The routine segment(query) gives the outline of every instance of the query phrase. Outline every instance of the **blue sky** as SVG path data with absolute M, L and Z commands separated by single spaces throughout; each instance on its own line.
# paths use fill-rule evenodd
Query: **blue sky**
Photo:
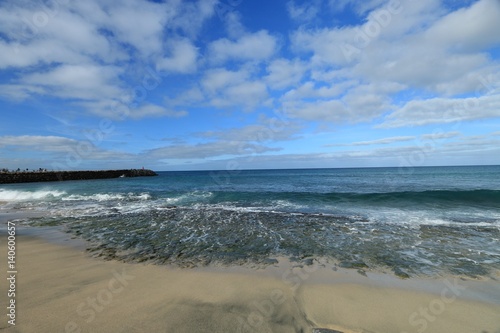
M 230 170 L 262 168 L 304 168 L 500 164 L 500 1 L 366 0 L 265 1 L 261 0 L 80 1 L 56 0 L 35 2 L 6 0 L 0 4 L 0 168 L 95 169 L 148 167 L 157 170 Z

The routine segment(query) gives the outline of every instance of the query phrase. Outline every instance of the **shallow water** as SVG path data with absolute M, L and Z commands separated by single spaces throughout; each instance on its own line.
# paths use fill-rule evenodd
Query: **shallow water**
M 284 256 L 301 261 L 314 256 L 330 258 L 342 266 L 361 269 L 390 269 L 401 276 L 453 274 L 471 276 L 487 276 L 500 269 L 500 166 L 485 167 L 437 167 L 406 169 L 391 168 L 357 169 L 281 170 L 225 172 L 163 172 L 157 177 L 33 184 L 4 185 L 0 187 L 0 201 L 6 202 L 0 209 L 30 210 L 48 213 L 48 217 L 24 219 L 24 224 L 35 226 L 62 225 L 69 231 L 91 241 L 93 251 L 110 258 L 194 266 L 215 263 L 232 264 L 250 262 L 263 264 L 272 263 L 269 258 Z

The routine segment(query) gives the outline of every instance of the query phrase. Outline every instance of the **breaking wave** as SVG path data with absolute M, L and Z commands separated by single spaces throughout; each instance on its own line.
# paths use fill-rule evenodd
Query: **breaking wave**
M 20 201 L 39 200 L 57 198 L 61 197 L 67 194 L 66 192 L 62 191 L 48 190 L 28 191 L 10 190 L 0 189 L 0 201 L 4 201 L 8 202 L 13 201 Z

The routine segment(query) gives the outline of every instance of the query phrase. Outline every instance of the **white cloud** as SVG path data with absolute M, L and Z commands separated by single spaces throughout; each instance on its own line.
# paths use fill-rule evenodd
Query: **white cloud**
M 344 65 L 349 63 L 340 46 L 353 40 L 355 35 L 354 30 L 346 28 L 344 29 L 335 28 L 329 29 L 325 28 L 320 30 L 315 31 L 299 30 L 293 33 L 291 37 L 292 46 L 295 51 L 306 53 L 312 52 L 311 63 L 315 66 L 322 66 L 326 64 L 340 65 Z
M 145 158 L 160 159 L 203 159 L 224 156 L 243 156 L 255 154 L 260 154 L 273 151 L 278 151 L 281 149 L 268 147 L 258 144 L 235 141 L 215 141 L 217 142 L 203 143 L 189 145 L 185 144 L 168 146 L 151 150 L 145 153 Z
M 218 108 L 223 108 L 239 106 L 243 108 L 246 111 L 251 111 L 258 106 L 263 105 L 268 97 L 268 93 L 266 85 L 264 83 L 257 81 L 248 81 L 239 84 L 235 84 L 228 87 L 218 95 L 211 99 L 210 104 Z
M 194 105 L 198 105 L 204 101 L 205 97 L 202 90 L 198 85 L 184 91 L 178 95 L 172 98 L 170 97 L 165 97 L 165 105 L 172 107 L 184 107 Z
M 64 152 L 68 150 L 68 147 L 73 147 L 80 143 L 76 140 L 63 137 L 55 136 L 39 136 L 26 135 L 22 136 L 0 136 L 0 147 L 12 146 L 27 150 L 31 150 L 51 152 Z
M 170 48 L 171 50 L 171 56 L 158 61 L 157 66 L 157 70 L 164 70 L 169 72 L 182 73 L 191 73 L 195 72 L 197 68 L 198 50 L 189 40 L 182 40 L 173 42 Z
M 484 152 L 489 153 L 492 151 L 498 151 L 500 148 L 500 140 L 496 139 L 486 136 L 468 136 L 466 137 L 461 137 L 459 141 L 454 141 L 443 144 L 443 150 L 451 154 L 455 154 L 466 155 L 470 153 L 477 153 Z
M 12 169 L 25 165 L 32 165 L 32 167 L 42 167 L 50 169 L 94 169 L 96 166 L 95 162 L 103 162 L 103 168 L 110 168 L 109 165 L 114 164 L 120 165 L 120 168 L 124 168 L 124 165 L 133 166 L 137 161 L 137 156 L 132 154 L 122 152 L 103 149 L 95 145 L 90 140 L 77 140 L 59 136 L 21 135 L 23 136 L 0 136 L 0 151 L 4 154 L 12 155 L 12 152 L 27 152 L 33 156 L 41 152 L 44 154 L 43 160 L 32 158 L 19 157 L 15 158 L 10 158 L 3 164 Z
M 215 6 L 219 3 L 219 0 L 208 0 L 186 1 L 172 0 L 164 5 L 164 10 L 172 13 L 168 16 L 173 18 L 166 26 L 172 31 L 180 30 L 191 39 L 196 38 L 200 33 L 205 22 L 215 15 Z M 172 8 L 177 8 L 177 11 L 172 11 Z
M 246 111 L 250 111 L 265 102 L 268 98 L 268 92 L 266 84 L 261 81 L 252 79 L 252 74 L 250 70 L 246 68 L 236 71 L 232 71 L 222 68 L 208 70 L 200 81 L 200 86 L 203 92 L 204 102 L 217 108 L 240 107 Z M 196 89 L 191 91 L 196 94 Z
M 10 43 L 6 43 L 0 40 L 0 51 L 2 55 L 0 58 L 0 68 L 19 67 L 26 67 L 44 64 L 59 63 L 76 64 L 88 61 L 88 57 L 73 50 L 64 45 L 62 42 L 55 40 L 36 40 L 28 44 Z
M 291 41 L 294 50 L 310 57 L 311 69 L 311 80 L 300 87 L 287 92 L 282 99 L 293 115 L 308 120 L 327 121 L 334 122 L 343 119 L 354 122 L 369 120 L 395 110 L 392 116 L 387 117 L 383 127 L 415 125 L 492 117 L 498 117 L 496 98 L 482 95 L 492 95 L 496 91 L 500 66 L 486 51 L 500 43 L 500 36 L 494 31 L 500 31 L 500 2 L 493 0 L 480 0 L 469 6 L 450 13 L 435 0 L 409 1 L 403 0 L 395 7 L 393 2 L 372 1 L 364 3 L 365 9 L 358 8 L 359 12 L 366 16 L 366 22 L 357 26 L 352 26 L 312 29 L 301 28 L 292 34 Z M 401 107 L 401 101 L 394 97 L 405 90 L 410 91 L 414 90 L 441 97 L 428 102 L 415 101 Z M 455 96 L 474 93 L 483 109 L 471 110 L 460 116 L 453 112 L 456 103 L 471 103 L 472 100 L 451 99 Z M 338 9 L 355 4 L 350 1 L 343 1 Z M 483 81 L 493 75 L 486 87 Z M 312 102 L 306 98 L 317 98 Z M 444 111 L 448 116 L 442 117 Z
M 293 33 L 291 39 L 293 48 L 299 52 L 307 53 L 312 52 L 311 61 L 317 66 L 353 66 L 358 63 L 380 61 L 376 59 L 370 60 L 370 58 L 382 54 L 386 56 L 385 60 L 391 61 L 398 58 L 402 53 L 406 53 L 407 49 L 398 46 L 399 44 L 408 42 L 416 51 L 423 46 L 419 43 L 430 44 L 424 40 L 413 46 L 417 42 L 413 40 L 422 34 L 424 27 L 431 25 L 438 19 L 440 11 L 436 6 L 437 2 L 433 0 L 409 1 L 398 2 L 400 6 L 394 6 L 393 2 L 385 2 L 386 6 L 367 15 L 364 23 L 353 26 L 347 26 L 316 29 L 300 29 Z M 392 44 L 388 47 L 387 43 Z
M 48 41 L 56 41 L 60 43 L 70 50 L 87 57 L 88 62 L 93 56 L 105 62 L 110 62 L 127 58 L 126 53 L 118 49 L 117 45 L 110 41 L 106 36 L 99 32 L 99 27 L 93 24 L 79 14 L 67 11 L 59 11 L 47 24 L 40 32 L 40 35 L 35 38 Z
M 372 92 L 365 86 L 358 86 L 347 93 L 341 100 L 350 108 L 352 114 L 355 114 L 356 116 L 351 117 L 350 121 L 354 122 L 371 120 L 380 115 L 387 112 L 392 109 L 389 97 L 385 94 L 381 94 L 376 92 Z
M 44 93 L 44 89 L 40 87 L 26 85 L 8 84 L 0 85 L 0 97 L 6 99 L 18 101 L 22 101 L 28 98 L 33 95 L 40 95 Z
M 186 3 L 176 0 L 168 0 L 163 3 L 140 0 L 126 0 L 119 3 L 106 1 L 30 3 L 25 1 L 0 3 L 1 34 L 7 38 L 0 38 L 0 69 L 14 67 L 21 70 L 7 84 L 3 84 L 0 96 L 14 100 L 21 100 L 33 97 L 56 97 L 80 106 L 89 106 L 88 113 L 98 115 L 107 114 L 111 103 L 131 103 L 134 96 L 128 80 L 132 77 L 132 87 L 143 81 L 134 77 L 140 69 L 156 64 L 159 70 L 170 73 L 194 73 L 197 68 L 198 50 L 187 36 L 194 38 L 199 32 L 204 22 L 214 14 L 215 0 L 202 0 Z M 186 113 L 146 104 L 135 109 L 132 117 L 141 118 L 145 116 L 182 116 Z
M 264 79 L 267 83 L 272 89 L 282 89 L 298 84 L 302 79 L 308 67 L 305 63 L 297 59 L 293 60 L 281 59 L 277 59 L 269 64 L 267 67 L 268 75 Z
M 304 101 L 297 102 L 297 101 L 284 102 L 283 106 L 286 111 L 287 116 L 293 118 L 297 118 L 314 121 L 339 122 L 344 122 L 348 120 L 353 116 L 345 104 L 338 100 L 329 100 L 325 101 L 306 102 Z
M 231 85 L 238 84 L 242 83 L 248 80 L 250 76 L 250 72 L 244 69 L 237 71 L 231 71 L 224 68 L 216 68 L 205 72 L 204 76 L 201 80 L 201 85 L 203 89 L 211 93 L 215 93 Z
M 409 87 L 426 90 L 441 94 L 453 95 L 471 92 L 478 83 L 477 79 L 484 72 L 484 68 L 490 63 L 487 55 L 478 53 L 466 54 L 449 53 L 442 49 L 429 46 L 416 47 L 413 40 L 407 44 L 403 42 L 399 54 L 392 55 L 382 52 L 382 47 L 390 48 L 391 42 L 381 43 L 381 49 L 376 51 L 368 50 L 362 54 L 362 60 L 353 67 L 352 72 L 356 77 L 361 77 L 372 82 L 394 82 Z M 424 46 L 424 43 L 417 43 Z M 440 75 L 436 75 L 439 71 Z
M 264 116 L 259 119 L 259 123 L 242 127 L 225 129 L 220 131 L 211 131 L 200 133 L 197 135 L 203 138 L 215 139 L 224 141 L 257 143 L 283 141 L 293 140 L 296 139 L 303 126 L 299 125 L 299 124 L 288 121 L 286 123 L 278 122 L 279 126 L 276 126 L 276 119 L 270 118 Z
M 97 59 L 107 63 L 128 59 L 132 47 L 134 58 L 152 59 L 162 56 L 165 33 L 169 31 L 169 37 L 175 36 L 175 31 L 182 30 L 185 34 L 192 36 L 198 33 L 204 21 L 212 16 L 215 0 L 201 0 L 194 3 L 185 3 L 175 0 L 169 0 L 164 3 L 155 3 L 143 0 L 127 0 L 119 2 L 101 2 L 93 1 L 47 4 L 43 3 L 31 4 L 20 2 L 16 4 L 6 3 L 0 6 L 0 19 L 3 23 L 0 30 L 11 38 L 11 43 L 0 42 L 0 51 L 5 55 L 0 62 L 0 67 L 33 65 L 40 63 L 78 63 L 91 61 Z M 36 22 L 35 18 L 44 18 L 43 22 Z M 58 4 L 55 9 L 48 6 Z
M 500 30 L 500 24 L 497 18 L 500 14 L 500 2 L 493 0 L 480 0 L 470 7 L 461 9 L 443 16 L 427 15 L 428 9 L 421 7 L 413 8 L 415 2 L 403 2 L 403 8 L 400 14 L 393 16 L 387 27 L 381 27 L 380 34 L 368 39 L 366 48 L 357 44 L 359 51 L 356 55 L 356 60 L 353 64 L 353 73 L 357 76 L 363 77 L 374 82 L 382 80 L 396 82 L 419 89 L 423 89 L 446 95 L 454 95 L 470 92 L 477 84 L 477 78 L 481 75 L 499 69 L 492 66 L 490 58 L 485 51 L 500 42 L 500 38 L 494 31 Z M 414 19 L 416 9 L 416 14 L 425 13 L 427 19 L 418 21 L 417 29 L 410 30 L 395 40 L 392 35 L 384 35 L 388 31 L 399 29 L 404 23 L 400 21 L 407 18 Z
M 473 164 L 488 164 L 497 165 L 500 161 L 500 140 L 476 140 L 468 138 L 462 142 L 448 143 L 436 143 L 431 146 L 412 145 L 393 147 L 386 147 L 375 149 L 354 150 L 325 153 L 285 154 L 270 154 L 259 156 L 255 156 L 250 159 L 244 157 L 231 159 L 232 164 L 236 163 L 243 168 L 310 168 L 330 166 L 335 167 L 358 167 L 362 166 L 371 167 L 392 166 L 404 168 L 409 168 L 406 172 L 410 172 L 411 168 L 420 166 Z M 224 166 L 228 161 L 223 160 L 218 164 L 219 168 Z M 212 169 L 218 168 L 212 164 Z
M 21 83 L 29 86 L 42 88 L 46 94 L 63 98 L 68 98 L 87 99 L 91 100 L 113 96 L 118 96 L 123 94 L 123 90 L 118 86 L 118 75 L 124 71 L 118 67 L 112 66 L 84 65 L 62 65 L 45 72 L 37 72 L 27 75 L 21 79 Z
M 227 34 L 231 39 L 235 40 L 242 37 L 243 36 L 248 33 L 246 28 L 244 26 L 241 21 L 241 14 L 237 11 L 230 11 L 224 15 L 224 20 Z
M 148 103 L 144 103 L 137 105 L 133 102 L 127 103 L 123 101 L 109 99 L 109 100 L 90 101 L 77 104 L 84 107 L 92 114 L 102 117 L 119 121 L 130 119 L 134 119 L 135 120 L 150 117 L 163 117 L 180 118 L 188 115 L 188 111 L 170 109 L 154 104 Z
M 235 41 L 230 40 L 225 38 L 217 40 L 210 44 L 209 49 L 210 59 L 216 63 L 222 63 L 229 60 L 246 61 L 261 61 L 270 58 L 277 50 L 277 39 L 264 30 L 260 31 L 252 34 L 247 34 Z
M 285 93 L 282 97 L 283 100 L 296 100 L 316 98 L 323 99 L 328 99 L 339 96 L 347 91 L 351 87 L 357 83 L 353 81 L 347 81 L 327 86 L 322 85 L 318 87 L 316 86 L 316 82 L 312 81 L 307 81 L 297 88 L 292 89 Z
M 482 0 L 477 2 L 470 7 L 460 9 L 447 15 L 425 32 L 423 38 L 428 40 L 437 45 L 460 52 L 480 52 L 492 45 L 500 43 L 500 35 L 496 32 L 500 31 L 500 2 L 496 0 Z
M 447 132 L 437 131 L 437 132 L 430 134 L 425 134 L 421 136 L 422 139 L 427 140 L 436 140 L 447 139 L 455 137 L 461 135 L 461 133 L 457 131 Z
M 385 120 L 379 127 L 384 128 L 410 126 L 419 126 L 432 124 L 458 122 L 489 118 L 496 118 L 500 117 L 500 95 L 488 95 L 477 98 L 454 99 L 444 98 L 436 98 L 425 100 L 412 100 L 386 117 Z
M 132 46 L 138 51 L 140 55 L 145 56 L 161 52 L 162 48 L 162 34 L 164 29 L 164 25 L 172 19 L 178 10 L 178 3 L 171 1 L 166 5 L 145 1 L 135 1 L 128 0 L 118 3 L 105 3 L 103 10 L 108 14 L 105 22 L 98 22 L 111 31 L 120 42 L 128 44 Z
M 416 140 L 414 145 L 398 146 L 397 147 L 391 146 L 382 148 L 357 150 L 336 152 L 329 154 L 332 159 L 342 160 L 344 162 L 356 166 L 363 160 L 369 166 L 386 166 L 415 167 L 429 165 L 439 165 L 462 164 L 466 161 L 475 161 L 475 163 L 492 164 L 496 164 L 500 161 L 498 156 L 500 152 L 500 141 L 491 139 L 486 136 L 469 136 L 465 137 L 461 136 L 456 140 L 439 141 L 442 139 L 460 136 L 458 132 L 450 132 L 448 133 L 436 133 L 428 135 L 423 135 L 422 138 L 432 142 L 423 142 Z M 407 141 L 404 136 L 371 141 L 375 143 L 387 141 Z M 320 158 L 311 154 L 311 159 Z
M 391 137 L 374 140 L 366 141 L 361 141 L 348 144 L 335 144 L 325 145 L 329 147 L 340 146 L 362 146 L 387 144 L 391 144 L 397 142 L 401 142 L 412 141 L 416 139 L 416 137 L 414 136 L 399 136 L 395 137 Z
M 381 114 L 391 109 L 390 101 L 386 95 L 377 92 L 377 88 L 370 85 L 364 85 L 356 86 L 347 90 L 353 83 L 346 81 L 336 86 L 330 87 L 321 87 L 315 90 L 311 83 L 308 83 L 296 90 L 289 91 L 282 100 L 282 104 L 288 116 L 312 121 L 340 123 L 353 123 L 370 121 Z M 339 94 L 344 96 L 334 97 Z
M 88 62 L 94 57 L 105 62 L 109 62 L 126 58 L 126 53 L 118 49 L 116 44 L 112 43 L 100 30 L 104 26 L 96 24 L 94 20 L 103 12 L 100 7 L 94 6 L 92 15 L 85 18 L 83 11 L 72 7 L 73 4 L 60 5 L 52 9 L 41 3 L 34 4 L 29 7 L 26 2 L 19 2 L 5 11 L 12 18 L 9 25 L 0 27 L 0 31 L 10 36 L 11 41 L 3 46 L 10 50 L 3 59 L 0 66 L 25 66 L 43 63 L 47 64 L 56 63 L 79 63 L 83 61 Z M 101 20 L 106 23 L 110 17 L 106 17 Z
M 321 0 L 315 0 L 311 2 L 306 2 L 301 5 L 297 5 L 294 0 L 287 2 L 287 10 L 289 15 L 291 19 L 301 22 L 306 22 L 311 20 L 315 18 L 318 14 L 321 9 Z
M 183 117 L 188 115 L 188 111 L 178 111 L 170 110 L 160 106 L 153 104 L 147 104 L 145 105 L 141 105 L 138 107 L 130 110 L 130 118 L 135 119 L 139 119 L 147 117 L 165 117 L 178 118 Z

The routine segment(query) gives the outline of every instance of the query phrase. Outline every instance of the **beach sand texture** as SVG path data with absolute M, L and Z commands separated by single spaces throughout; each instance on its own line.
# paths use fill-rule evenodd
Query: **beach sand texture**
M 362 279 L 371 280 L 361 276 L 351 283 L 340 271 L 328 273 L 329 284 L 323 278 L 310 278 L 302 269 L 292 276 L 261 273 L 244 273 L 229 269 L 179 269 L 163 266 L 124 263 L 93 258 L 80 248 L 55 244 L 38 237 L 18 236 L 17 264 L 18 268 L 16 301 L 17 309 L 16 326 L 8 325 L 4 315 L 0 328 L 2 332 L 171 332 L 179 333 L 212 332 L 313 332 L 313 328 L 327 328 L 345 332 L 367 332 L 394 333 L 413 332 L 500 333 L 500 305 L 455 297 L 453 293 L 462 290 L 444 289 L 439 293 L 419 292 L 415 290 L 359 283 Z M 2 309 L 6 309 L 6 283 L 1 283 Z M 1 267 L 6 267 L 6 246 L 2 246 Z

